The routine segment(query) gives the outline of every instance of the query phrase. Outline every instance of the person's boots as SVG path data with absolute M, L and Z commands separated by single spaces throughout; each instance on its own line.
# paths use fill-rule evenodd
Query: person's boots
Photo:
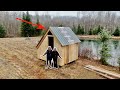
M 50 67 L 47 65 L 46 64 L 45 69 L 48 69 Z

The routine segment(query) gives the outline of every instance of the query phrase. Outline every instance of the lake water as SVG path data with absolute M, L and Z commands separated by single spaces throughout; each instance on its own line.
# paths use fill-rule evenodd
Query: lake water
M 81 40 L 80 47 L 80 51 L 81 53 L 83 49 L 87 48 L 91 49 L 92 53 L 92 54 L 94 57 L 94 59 L 100 59 L 100 53 L 99 53 L 101 49 L 102 44 L 100 44 L 102 43 L 97 40 L 87 40 L 83 39 L 85 40 L 81 39 L 79 40 Z M 110 53 L 112 57 L 110 57 L 107 61 L 110 65 L 114 66 L 118 66 L 117 59 L 118 61 L 118 57 L 120 57 L 120 40 L 110 40 L 109 43 L 110 50 L 109 53 Z

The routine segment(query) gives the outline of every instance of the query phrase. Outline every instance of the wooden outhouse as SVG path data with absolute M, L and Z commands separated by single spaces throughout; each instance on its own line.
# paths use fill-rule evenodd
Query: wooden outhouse
M 68 27 L 50 27 L 42 38 L 41 38 L 36 47 L 37 49 L 37 57 L 42 60 L 46 60 L 46 57 L 44 56 L 43 55 L 48 47 L 49 46 L 53 47 L 51 48 L 56 47 L 59 53 L 62 58 L 63 59 L 59 59 L 58 62 L 59 65 L 62 66 L 73 61 L 77 60 L 78 58 L 78 54 L 80 43 L 80 41 L 73 31 Z

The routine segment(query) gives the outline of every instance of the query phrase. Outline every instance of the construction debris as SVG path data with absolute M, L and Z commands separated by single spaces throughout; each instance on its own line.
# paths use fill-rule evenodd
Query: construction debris
M 104 69 L 99 67 L 90 65 L 86 65 L 84 68 L 86 69 L 94 72 L 105 77 L 105 78 L 112 79 L 120 79 L 120 74 L 110 71 Z

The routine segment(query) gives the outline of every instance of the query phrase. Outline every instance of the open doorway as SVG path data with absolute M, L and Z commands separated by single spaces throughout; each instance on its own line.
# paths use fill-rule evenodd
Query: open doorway
M 54 44 L 54 38 L 52 37 L 48 37 L 48 45 L 52 47 L 53 50 Z
M 52 34 L 49 30 L 48 35 L 48 46 L 51 46 L 53 50 L 54 44 L 54 39 Z

